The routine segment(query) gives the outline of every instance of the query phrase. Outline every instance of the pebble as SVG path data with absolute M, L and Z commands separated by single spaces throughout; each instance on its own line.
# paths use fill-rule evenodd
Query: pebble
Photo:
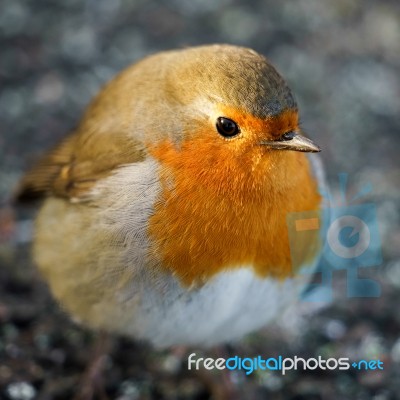
M 325 333 L 328 338 L 332 340 L 338 340 L 342 338 L 346 332 L 347 331 L 347 327 L 346 326 L 342 321 L 338 320 L 329 320 L 325 326 Z
M 135 400 L 140 398 L 140 389 L 136 382 L 135 382 L 131 380 L 127 380 L 123 382 L 122 382 L 119 389 L 120 393 L 120 395 L 115 399 L 118 400 Z
M 394 362 L 400 364 L 400 337 L 399 337 L 392 347 L 391 352 L 391 357 Z
M 12 383 L 7 386 L 6 391 L 8 395 L 11 400 L 33 400 L 36 395 L 36 390 L 30 383 L 24 382 L 14 382 L 16 383 Z

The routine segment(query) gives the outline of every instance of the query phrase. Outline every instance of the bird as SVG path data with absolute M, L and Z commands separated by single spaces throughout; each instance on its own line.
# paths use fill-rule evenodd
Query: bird
M 296 100 L 286 81 L 264 56 L 249 48 L 223 44 L 212 44 L 165 51 L 150 55 L 128 67 L 106 84 L 90 103 L 77 127 L 39 160 L 22 178 L 15 195 L 19 202 L 41 201 L 35 223 L 33 258 L 59 304 L 78 324 L 146 341 L 160 349 L 178 345 L 212 346 L 235 341 L 275 320 L 289 307 L 298 303 L 300 292 L 308 287 L 309 275 L 301 273 L 304 268 L 316 265 L 321 253 L 321 243 L 316 237 L 299 245 L 304 252 L 298 265 L 293 265 L 287 220 L 291 213 L 311 212 L 322 213 L 320 166 L 317 153 L 321 149 L 302 131 Z

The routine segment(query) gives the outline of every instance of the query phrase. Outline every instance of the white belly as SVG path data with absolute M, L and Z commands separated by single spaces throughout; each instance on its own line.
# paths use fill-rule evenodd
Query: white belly
M 304 289 L 305 280 L 300 278 L 289 279 L 283 282 L 270 279 L 261 279 L 255 276 L 250 268 L 245 267 L 236 270 L 224 272 L 215 277 L 211 282 L 199 289 L 193 290 L 182 289 L 174 278 L 167 278 L 162 284 L 154 285 L 154 280 L 150 278 L 148 284 L 141 282 L 140 297 L 130 296 L 129 293 L 138 293 L 138 287 L 131 286 L 121 301 L 128 314 L 131 306 L 136 312 L 131 314 L 132 318 L 125 320 L 122 330 L 141 338 L 149 340 L 158 347 L 163 347 L 178 344 L 203 345 L 208 346 L 241 338 L 244 335 L 260 328 L 276 317 L 291 304 L 299 300 L 301 290 Z

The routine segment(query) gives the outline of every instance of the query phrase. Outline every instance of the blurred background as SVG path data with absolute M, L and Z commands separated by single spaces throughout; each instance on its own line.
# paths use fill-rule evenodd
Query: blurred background
M 378 358 L 385 362 L 384 371 L 293 371 L 282 376 L 278 373 L 235 374 L 230 378 L 242 399 L 372 399 L 379 400 L 400 399 L 400 162 L 400 2 L 396 0 L 301 0 L 297 1 L 245 0 L 71 0 L 60 2 L 48 0 L 2 0 L 0 6 L 0 399 L 71 399 L 90 357 L 94 334 L 73 324 L 55 303 L 35 270 L 29 254 L 33 211 L 11 209 L 7 201 L 21 174 L 45 150 L 53 145 L 77 124 L 84 107 L 103 84 L 124 67 L 146 55 L 162 50 L 201 44 L 221 42 L 248 46 L 267 56 L 288 81 L 299 103 L 303 128 L 320 145 L 329 183 L 334 195 L 338 193 L 338 173 L 348 173 L 350 198 L 371 183 L 373 191 L 358 201 L 376 203 L 384 263 L 374 268 L 365 268 L 361 273 L 378 281 L 383 292 L 377 299 L 348 299 L 346 295 L 346 275 L 340 271 L 334 274 L 335 300 L 312 317 L 292 328 L 270 327 L 224 350 L 229 354 L 243 356 L 278 356 Z M 205 376 L 187 370 L 186 359 L 175 352 L 157 352 L 143 344 L 114 337 L 108 359 L 104 387 L 110 399 L 217 399 L 224 377 L 215 373 Z M 214 354 L 195 349 L 196 354 Z

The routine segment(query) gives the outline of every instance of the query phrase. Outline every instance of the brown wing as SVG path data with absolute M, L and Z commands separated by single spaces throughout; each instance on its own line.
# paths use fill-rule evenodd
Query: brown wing
M 124 134 L 113 133 L 91 134 L 82 134 L 78 132 L 70 135 L 41 159 L 33 167 L 22 179 L 16 191 L 15 198 L 16 202 L 26 202 L 48 196 L 54 196 L 77 200 L 83 200 L 90 189 L 98 180 L 107 176 L 116 168 L 122 165 L 140 161 L 145 157 L 144 150 L 138 142 Z

